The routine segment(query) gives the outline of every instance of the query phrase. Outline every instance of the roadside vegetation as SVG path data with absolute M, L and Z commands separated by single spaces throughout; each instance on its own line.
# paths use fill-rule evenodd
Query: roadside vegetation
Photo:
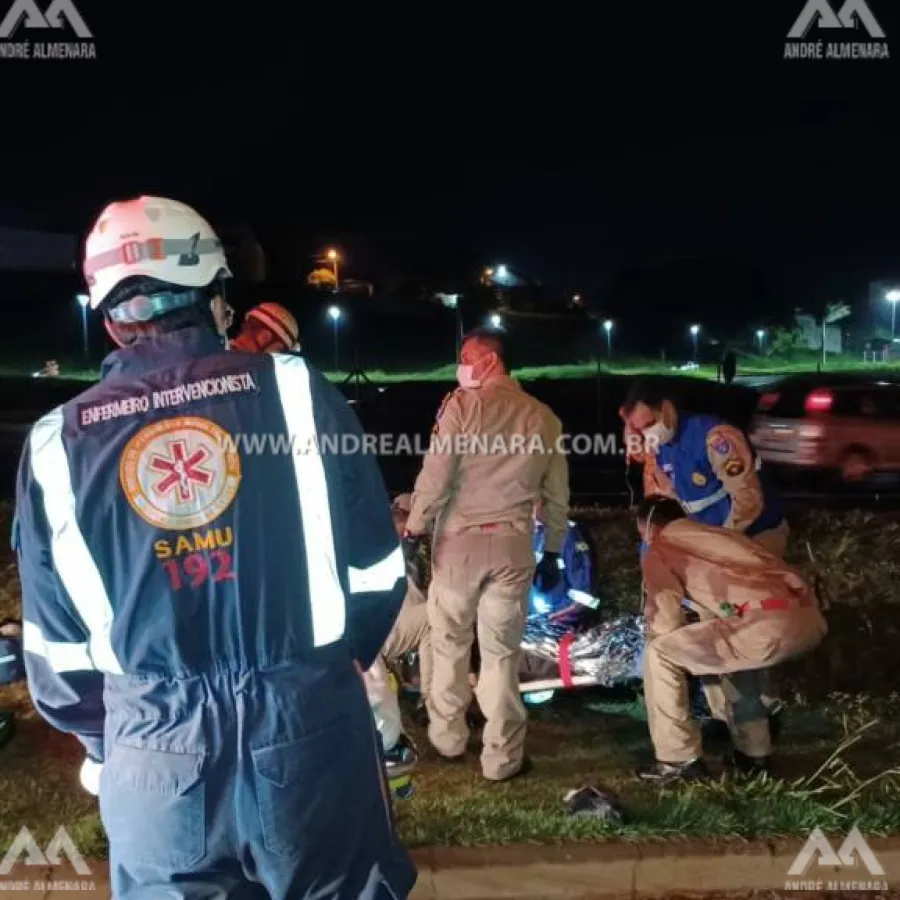
M 469 763 L 451 767 L 436 761 L 421 730 L 412 730 L 423 756 L 413 798 L 397 803 L 400 832 L 409 846 L 623 839 L 639 841 L 699 837 L 723 840 L 807 834 L 814 826 L 843 833 L 854 821 L 865 834 L 900 833 L 900 694 L 897 687 L 896 647 L 900 645 L 900 517 L 894 514 L 854 512 L 837 514 L 811 511 L 794 519 L 790 558 L 814 580 L 826 606 L 831 633 L 815 654 L 781 671 L 781 691 L 791 704 L 779 753 L 780 778 L 736 783 L 724 777 L 702 786 L 659 789 L 638 783 L 632 772 L 650 753 L 641 694 L 629 686 L 617 691 L 589 691 L 560 696 L 533 711 L 528 748 L 536 767 L 529 777 L 501 786 L 485 784 L 479 774 L 476 740 Z M 19 734 L 0 753 L 0 847 L 7 845 L 24 824 L 45 842 L 64 824 L 87 855 L 103 856 L 107 850 L 95 803 L 77 784 L 83 754 L 77 741 L 52 731 L 33 711 L 24 684 L 0 689 L 0 707 L 17 711 Z M 639 608 L 640 587 L 635 530 L 625 513 L 582 508 L 575 513 L 595 551 L 598 591 L 610 616 Z M 564 815 L 562 797 L 588 779 L 619 796 L 629 819 L 622 828 Z M 0 555 L 0 618 L 19 615 L 18 578 L 13 560 L 6 551 Z M 0 505 L 0 532 L 9 533 L 9 506 Z M 709 744 L 713 767 L 725 747 Z

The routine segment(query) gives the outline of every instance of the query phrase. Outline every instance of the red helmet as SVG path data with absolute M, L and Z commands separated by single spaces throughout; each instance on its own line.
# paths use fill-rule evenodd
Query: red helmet
M 299 349 L 299 326 L 293 315 L 284 307 L 276 303 L 267 302 L 251 309 L 246 315 L 241 332 L 231 344 L 232 349 L 247 352 L 275 352 L 294 351 Z

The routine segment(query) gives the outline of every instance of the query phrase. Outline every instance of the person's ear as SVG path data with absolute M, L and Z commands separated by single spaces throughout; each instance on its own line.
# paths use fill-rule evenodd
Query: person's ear
M 499 357 L 496 352 L 492 351 L 481 358 L 476 366 L 475 376 L 480 380 L 483 380 L 497 369 L 499 364 Z
M 104 316 L 103 320 L 105 329 L 116 346 L 120 348 L 124 346 L 123 342 L 118 337 L 109 319 Z

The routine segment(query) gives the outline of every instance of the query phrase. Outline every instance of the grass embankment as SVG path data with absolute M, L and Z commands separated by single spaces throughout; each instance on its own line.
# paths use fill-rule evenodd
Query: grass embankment
M 514 370 L 514 376 L 523 381 L 550 379 L 578 379 L 594 377 L 599 372 L 604 374 L 630 376 L 646 374 L 673 375 L 713 379 L 717 377 L 716 364 L 704 364 L 695 369 L 683 369 L 654 360 L 637 358 L 613 359 L 606 359 L 562 365 L 523 366 Z M 738 375 L 773 376 L 816 372 L 820 358 L 814 354 L 799 354 L 790 359 L 765 356 L 742 355 L 738 362 Z M 364 374 L 372 382 L 378 384 L 392 384 L 412 382 L 454 382 L 456 375 L 455 363 L 426 369 L 367 369 Z M 873 372 L 900 371 L 900 362 L 880 364 L 867 363 L 854 356 L 835 356 L 828 359 L 824 370 L 831 372 Z M 61 377 L 72 380 L 95 381 L 99 378 L 99 370 L 61 364 Z M 0 367 L 0 378 L 15 378 L 28 377 L 43 366 L 37 365 L 33 369 L 26 367 Z M 351 377 L 349 372 L 328 370 L 324 372 L 330 380 L 339 383 Z
M 397 805 L 401 833 L 408 845 L 465 845 L 616 838 L 635 840 L 692 837 L 725 838 L 806 834 L 816 825 L 844 833 L 853 821 L 867 834 L 900 832 L 900 785 L 893 769 L 900 765 L 900 696 L 897 692 L 896 650 L 900 636 L 900 519 L 895 515 L 860 513 L 830 514 L 811 512 L 797 521 L 790 555 L 808 573 L 815 573 L 828 603 L 831 634 L 815 655 L 783 670 L 782 693 L 793 704 L 779 752 L 782 779 L 742 784 L 721 780 L 705 786 L 662 789 L 642 785 L 631 776 L 635 765 L 650 753 L 641 701 L 627 691 L 618 696 L 600 692 L 574 694 L 533 710 L 528 747 L 536 768 L 530 777 L 505 785 L 488 785 L 481 780 L 475 753 L 467 765 L 438 764 L 421 732 L 413 732 L 423 753 L 415 797 Z M 76 775 L 83 755 L 76 741 L 51 731 L 32 710 L 24 687 L 0 689 L 0 707 L 14 707 L 19 714 L 19 734 L 0 754 L 0 849 L 26 824 L 45 841 L 64 823 L 87 854 L 104 855 L 105 844 L 94 801 L 79 788 Z M 597 551 L 598 586 L 608 609 L 629 611 L 636 606 L 640 583 L 633 526 L 622 513 L 584 511 L 581 518 Z M 562 795 L 589 777 L 620 796 L 630 822 L 617 831 L 599 822 L 567 818 L 562 812 Z M 18 614 L 18 588 L 15 567 L 7 557 L 0 569 L 0 617 Z M 0 531 L 8 527 L 8 509 L 4 507 Z

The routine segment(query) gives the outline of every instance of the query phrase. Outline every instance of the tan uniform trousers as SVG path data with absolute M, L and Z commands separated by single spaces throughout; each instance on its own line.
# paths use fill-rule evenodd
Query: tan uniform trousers
M 466 714 L 472 698 L 468 667 L 476 626 L 481 656 L 480 678 L 475 692 L 485 720 L 481 761 L 484 777 L 497 781 L 513 775 L 522 766 L 528 716 L 519 691 L 519 661 L 527 614 L 528 598 L 535 568 L 532 534 L 514 530 L 512 526 L 482 526 L 458 534 L 441 536 L 434 544 L 432 579 L 428 599 L 433 659 L 432 686 L 428 702 L 430 742 L 441 755 L 452 758 L 465 753 L 469 736 Z
M 427 597 L 409 581 L 408 588 L 400 611 L 394 625 L 382 650 L 382 655 L 389 664 L 394 664 L 409 653 L 417 652 L 419 661 L 420 691 L 423 699 L 427 699 L 431 688 L 432 674 L 432 662 L 431 631 L 428 619 Z
M 701 731 L 691 715 L 688 696 L 687 673 L 696 676 L 731 675 L 718 685 L 726 697 L 726 718 L 735 748 L 748 756 L 758 758 L 771 755 L 771 743 L 765 708 L 760 701 L 757 679 L 752 677 L 758 670 L 776 665 L 808 652 L 819 644 L 827 632 L 827 626 L 817 606 L 782 611 L 757 609 L 740 616 L 718 618 L 681 627 L 651 639 L 646 648 L 644 667 L 644 684 L 650 734 L 658 761 L 674 763 L 688 762 L 702 755 Z M 749 683 L 742 683 L 741 673 L 752 674 Z
M 739 690 L 729 683 L 729 679 L 725 677 L 717 681 L 711 681 L 704 685 L 704 691 L 713 717 L 727 723 L 731 720 L 731 697 L 756 690 L 766 711 L 774 711 L 780 707 L 781 703 L 774 674 L 771 667 L 741 674 Z M 784 559 L 791 530 L 785 520 L 778 527 L 753 535 L 753 540 L 766 550 L 780 559 Z

